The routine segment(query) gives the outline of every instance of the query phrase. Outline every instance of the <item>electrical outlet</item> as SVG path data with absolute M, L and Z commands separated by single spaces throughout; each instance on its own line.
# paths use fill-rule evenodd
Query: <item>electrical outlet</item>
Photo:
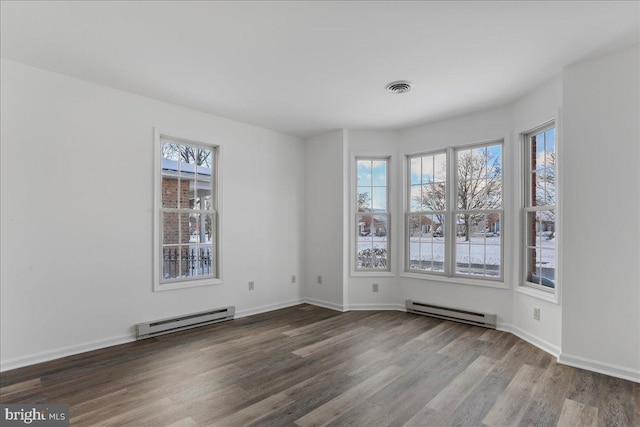
M 297 276 L 293 275 L 291 277 L 291 283 L 294 284 L 296 283 L 296 277 Z
M 372 292 L 379 292 L 379 284 L 377 283 L 373 283 L 372 286 Z
M 321 275 L 318 275 L 317 278 L 317 284 L 322 284 L 322 280 L 323 280 Z
M 533 315 L 534 320 L 540 320 L 540 308 L 534 308 Z
M 254 290 L 254 281 L 250 281 L 249 280 L 248 285 L 250 291 Z

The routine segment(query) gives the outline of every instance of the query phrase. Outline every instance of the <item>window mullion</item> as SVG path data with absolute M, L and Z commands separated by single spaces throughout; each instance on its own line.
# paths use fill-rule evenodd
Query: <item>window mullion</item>
M 456 217 L 457 195 L 458 183 L 457 170 L 458 164 L 453 147 L 447 148 L 447 167 L 446 176 L 447 184 L 446 191 L 447 199 L 446 204 L 447 220 L 448 227 L 445 228 L 445 250 L 447 254 L 447 261 L 445 267 L 445 272 L 449 277 L 453 276 L 455 270 L 456 258 L 456 230 L 457 226 Z

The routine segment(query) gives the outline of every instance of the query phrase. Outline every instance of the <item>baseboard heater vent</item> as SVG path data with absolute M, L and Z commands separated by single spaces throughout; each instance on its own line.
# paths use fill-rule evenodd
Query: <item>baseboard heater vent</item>
M 406 302 L 406 312 L 425 315 L 443 319 L 465 323 L 494 329 L 496 328 L 496 314 L 493 314 L 474 312 L 468 310 L 439 306 L 408 300 Z
M 143 339 L 193 328 L 233 319 L 235 314 L 235 307 L 231 306 L 223 308 L 207 311 L 150 322 L 137 324 L 136 329 L 137 339 Z

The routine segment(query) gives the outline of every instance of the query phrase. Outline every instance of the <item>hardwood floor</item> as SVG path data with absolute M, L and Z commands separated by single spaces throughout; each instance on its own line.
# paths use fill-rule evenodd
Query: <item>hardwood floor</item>
M 71 425 L 192 426 L 414 426 L 640 426 L 640 384 L 557 364 L 552 356 L 507 333 L 401 312 L 336 312 L 306 304 L 281 310 L 78 355 L 2 373 L 0 377 L 0 402 L 5 403 L 58 403 L 70 405 Z

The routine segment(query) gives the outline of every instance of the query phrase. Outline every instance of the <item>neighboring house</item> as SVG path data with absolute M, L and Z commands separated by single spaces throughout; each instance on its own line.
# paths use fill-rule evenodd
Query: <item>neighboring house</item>
M 387 228 L 386 217 L 378 217 L 374 215 L 368 216 L 362 216 L 361 220 L 358 224 L 358 232 L 360 236 L 368 236 L 372 234 L 378 237 L 386 236 L 387 232 Z M 375 212 L 375 208 L 374 210 L 371 212 Z

